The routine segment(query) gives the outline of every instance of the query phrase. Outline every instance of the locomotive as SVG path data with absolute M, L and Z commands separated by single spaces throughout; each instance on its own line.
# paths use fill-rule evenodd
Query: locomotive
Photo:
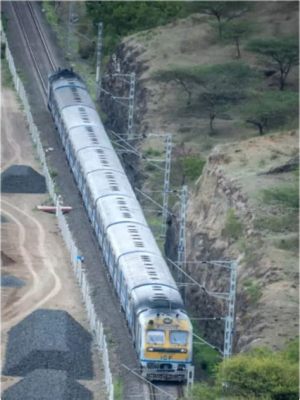
M 180 293 L 148 225 L 119 159 L 108 137 L 84 82 L 78 74 L 68 69 L 59 70 L 49 75 L 48 86 L 48 106 L 56 126 L 69 163 L 92 225 L 115 289 L 120 300 L 121 307 L 125 314 L 140 364 L 142 376 L 150 380 L 186 381 L 188 367 L 192 361 L 192 326 L 184 307 Z

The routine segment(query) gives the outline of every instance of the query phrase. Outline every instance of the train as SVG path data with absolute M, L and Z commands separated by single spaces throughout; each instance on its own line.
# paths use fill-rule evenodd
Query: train
M 48 107 L 51 113 L 74 177 L 103 256 L 115 290 L 126 318 L 140 365 L 142 376 L 151 381 L 172 381 L 185 382 L 192 362 L 192 340 L 193 334 L 191 322 L 185 309 L 181 295 L 143 214 L 142 210 L 119 159 L 104 128 L 93 101 L 82 78 L 71 69 L 58 69 L 48 76 Z

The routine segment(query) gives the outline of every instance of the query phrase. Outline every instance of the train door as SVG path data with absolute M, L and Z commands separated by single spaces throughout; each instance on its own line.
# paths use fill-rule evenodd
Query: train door
M 121 304 L 123 308 L 124 311 L 126 311 L 126 307 L 127 291 L 127 286 L 124 278 L 123 276 L 123 280 L 121 284 L 120 293 L 120 298 Z
M 102 248 L 103 250 L 103 255 L 106 262 L 106 265 L 110 271 L 110 275 L 111 273 L 111 271 L 109 267 L 109 262 L 110 246 L 108 240 L 107 235 L 104 235 Z
M 121 291 L 123 278 L 123 274 L 119 267 L 117 265 L 116 268 L 117 280 L 116 289 L 119 297 L 121 297 Z
M 70 142 L 67 138 L 66 140 L 66 147 L 65 147 L 67 158 L 70 164 Z
M 141 326 L 139 322 L 137 322 L 136 339 L 136 348 L 138 356 L 140 357 L 142 346 L 142 331 Z
M 129 293 L 128 298 L 128 300 L 126 306 L 126 315 L 129 326 L 131 327 L 132 321 L 132 303 L 131 296 Z

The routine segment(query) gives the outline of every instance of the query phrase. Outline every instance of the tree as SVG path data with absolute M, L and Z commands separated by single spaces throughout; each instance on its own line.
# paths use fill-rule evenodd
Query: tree
M 193 89 L 194 83 L 192 77 L 189 76 L 189 69 L 172 67 L 174 68 L 167 70 L 162 70 L 158 71 L 152 75 L 153 78 L 158 81 L 168 82 L 172 82 L 172 81 L 180 85 L 183 89 L 187 96 L 187 100 L 186 105 L 190 107 L 192 100 Z
M 297 93 L 291 92 L 286 92 L 271 91 L 263 93 L 254 93 L 251 100 L 247 104 L 242 107 L 241 111 L 245 118 L 246 122 L 252 124 L 258 128 L 260 135 L 263 135 L 267 129 L 278 127 L 282 126 L 292 119 L 296 119 L 298 115 L 298 97 Z
M 196 66 L 196 67 L 173 68 L 165 71 L 159 71 L 153 76 L 157 79 L 168 82 L 173 80 L 185 88 L 188 95 L 188 99 L 187 103 L 190 105 L 193 91 L 200 88 L 200 94 L 198 98 L 202 110 L 208 113 L 210 124 L 210 133 L 214 133 L 214 128 L 213 124 L 216 117 L 220 113 L 225 112 L 230 104 L 234 104 L 244 96 L 249 83 L 254 81 L 255 73 L 245 64 L 238 62 L 233 62 L 224 64 Z
M 103 21 L 104 27 L 105 41 L 106 47 L 104 46 L 105 51 L 108 51 L 115 47 L 121 38 L 129 34 L 155 27 L 156 26 L 165 24 L 169 22 L 180 14 L 182 10 L 182 3 L 159 1 L 87 1 L 86 4 L 87 15 L 93 22 L 96 34 L 98 21 Z
M 190 5 L 191 9 L 195 12 L 204 13 L 208 15 L 213 16 L 217 19 L 219 36 L 220 40 L 222 38 L 223 28 L 226 23 L 233 19 L 238 18 L 244 14 L 249 10 L 252 5 L 248 2 L 236 1 L 200 1 L 198 2 L 191 2 Z
M 237 104 L 237 102 L 245 97 L 246 90 L 251 82 L 254 82 L 255 74 L 247 65 L 239 62 L 233 62 L 229 63 L 209 66 L 202 66 L 197 68 L 194 72 L 194 77 L 195 81 L 202 86 L 202 90 L 199 96 L 200 105 L 209 113 L 210 127 L 210 133 L 214 134 L 214 128 L 213 123 L 218 114 L 226 112 L 229 106 Z
M 254 30 L 254 24 L 250 22 L 246 21 L 233 21 L 224 26 L 224 30 L 223 35 L 224 39 L 227 39 L 234 42 L 236 47 L 236 56 L 238 59 L 241 58 L 240 45 L 241 40 L 245 38 L 251 34 Z
M 285 85 L 287 77 L 292 67 L 299 64 L 299 51 L 298 38 L 290 36 L 288 37 L 275 38 L 265 39 L 258 39 L 250 41 L 247 47 L 248 50 L 259 54 L 265 57 L 269 61 L 270 59 L 273 64 L 275 68 L 280 74 L 279 82 L 280 82 L 279 86 L 280 90 L 284 90 Z

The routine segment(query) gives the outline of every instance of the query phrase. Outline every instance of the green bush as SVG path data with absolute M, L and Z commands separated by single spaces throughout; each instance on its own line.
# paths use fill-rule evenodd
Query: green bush
M 223 382 L 227 382 L 227 395 L 242 396 L 248 398 L 251 396 L 257 399 L 268 398 L 275 400 L 298 400 L 298 362 L 293 362 L 295 358 L 294 348 L 289 352 L 281 352 L 273 353 L 270 351 L 254 351 L 247 354 L 240 354 L 225 361 L 218 367 L 217 378 L 217 386 L 221 387 Z
M 6 60 L 3 60 L 1 63 L 1 84 L 6 87 L 12 88 L 14 87 L 13 82 L 12 76 L 10 72 L 8 64 Z
M 282 232 L 286 231 L 293 232 L 298 232 L 298 224 L 299 220 L 298 213 L 290 212 L 291 213 L 286 213 L 279 215 L 269 216 L 256 218 L 254 222 L 254 227 L 257 229 L 265 230 L 273 232 Z
M 288 360 L 291 362 L 299 364 L 299 338 L 295 338 L 290 342 L 282 352 L 282 354 L 283 358 Z
M 214 373 L 216 365 L 221 361 L 220 354 L 215 350 L 207 345 L 195 342 L 194 345 L 193 349 L 194 357 L 194 361 L 197 366 L 199 366 L 210 375 Z
M 216 367 L 222 360 L 220 353 L 216 350 L 202 342 L 196 338 L 194 338 L 193 347 L 193 359 L 196 368 L 200 368 L 205 371 L 209 375 L 213 376 Z M 193 329 L 195 334 L 200 337 L 204 337 L 203 336 L 202 332 L 198 326 L 193 321 Z
M 250 299 L 251 303 L 254 304 L 252 303 L 256 304 L 262 295 L 262 291 L 260 286 L 259 286 L 258 282 L 249 279 L 244 282 L 244 290 Z
M 82 59 L 87 59 L 93 55 L 95 51 L 95 44 L 91 42 L 89 42 L 85 39 L 84 38 L 80 38 L 79 41 L 79 46 L 78 50 L 79 54 Z
M 242 234 L 243 230 L 243 228 L 242 224 L 237 217 L 234 212 L 234 209 L 229 209 L 226 216 L 225 226 L 222 233 L 223 235 L 224 236 L 230 239 L 235 239 L 235 240 L 239 239 Z
M 56 13 L 55 10 L 54 6 L 54 2 L 44 1 L 43 2 L 43 9 L 45 13 L 46 17 L 46 18 L 51 25 L 57 26 L 59 23 L 59 18 Z
M 114 381 L 114 400 L 121 400 L 123 397 L 123 383 L 120 379 L 116 379 L 118 380 Z
M 299 209 L 299 189 L 297 185 L 285 185 L 276 188 L 268 189 L 263 190 L 263 200 L 267 203 L 271 203 L 280 204 L 288 208 L 292 208 Z
M 191 392 L 187 397 L 187 400 L 197 400 L 201 399 L 216 400 L 222 398 L 229 400 L 294 400 L 298 399 L 299 345 L 299 337 L 289 343 L 283 351 L 275 352 L 266 348 L 257 348 L 252 350 L 248 353 L 239 354 L 225 360 L 216 367 L 215 374 L 215 382 L 210 385 L 206 383 L 195 384 Z
M 276 247 L 283 250 L 290 251 L 297 253 L 298 253 L 299 247 L 299 240 L 298 236 L 296 237 L 289 237 L 283 238 L 275 242 Z
M 192 391 L 188 397 L 189 400 L 198 400 L 202 399 L 209 400 L 215 400 L 219 398 L 220 394 L 220 390 L 216 387 L 212 387 L 205 383 L 196 383 L 193 387 Z
M 151 146 L 149 149 L 145 150 L 144 155 L 147 157 L 158 157 L 162 155 L 162 152 L 158 150 L 154 149 Z
M 181 159 L 182 171 L 183 175 L 187 178 L 188 181 L 194 181 L 199 178 L 201 174 L 205 164 L 205 160 L 204 160 L 197 156 L 187 156 L 182 158 Z

